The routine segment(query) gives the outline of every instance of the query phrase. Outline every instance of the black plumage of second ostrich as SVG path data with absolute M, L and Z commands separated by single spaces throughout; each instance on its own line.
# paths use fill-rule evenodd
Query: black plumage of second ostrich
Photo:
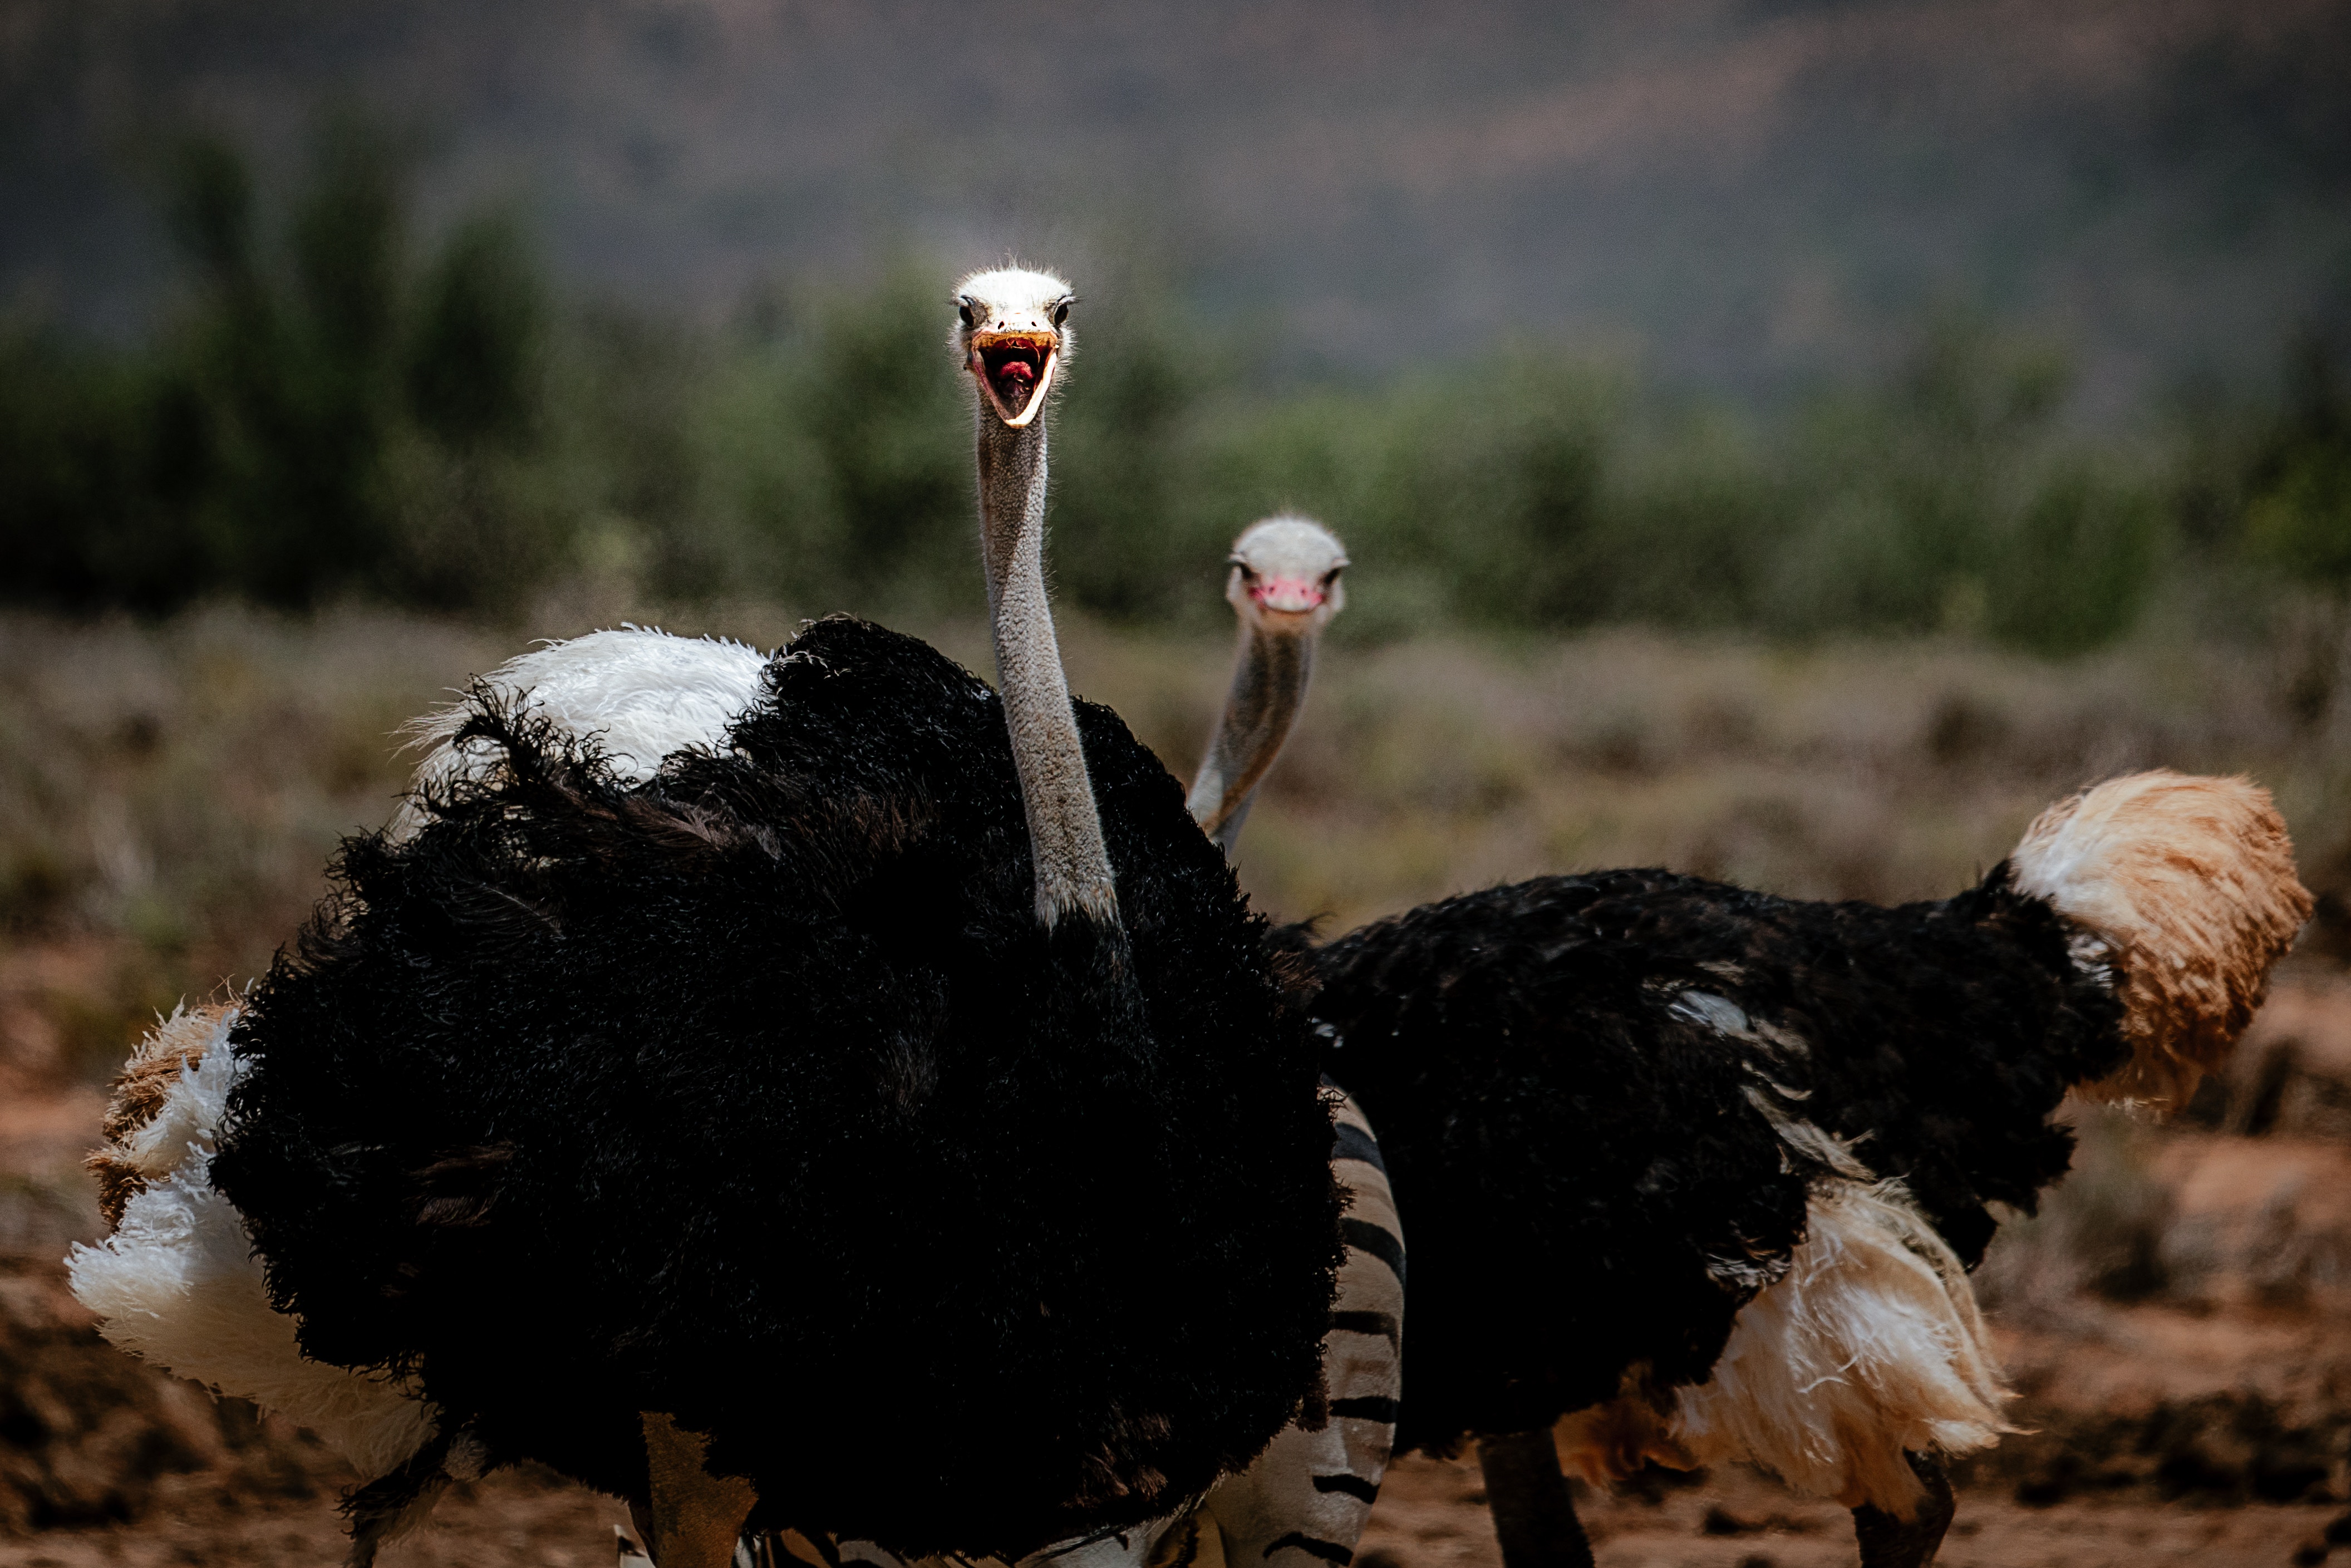
M 2069 1093 L 2176 1106 L 2224 1060 L 2311 905 L 2272 800 L 2249 781 L 2155 771 L 2110 779 L 2043 812 L 2011 855 L 1953 897 L 1896 906 L 1792 900 L 1653 868 L 1548 876 L 1447 898 L 1319 944 L 1309 926 L 1275 934 L 1328 1048 L 1326 1068 L 1377 1128 L 1401 1222 L 1415 1244 L 1395 1450 L 1452 1453 L 1475 1437 L 1507 1568 L 1591 1568 L 1553 1436 L 1592 1479 L 1746 1459 L 1852 1508 L 1864 1568 L 1916 1568 L 1932 1557 L 1953 1514 L 1943 1459 L 1996 1440 L 2004 1393 L 1968 1278 L 1997 1229 L 1994 1204 L 2028 1212 L 2070 1166 L 2074 1135 L 2052 1119 Z M 1244 615 L 1243 724 L 1211 747 L 1191 801 L 1203 823 L 1237 823 L 1257 778 L 1221 760 L 1253 736 L 1284 735 L 1306 693 L 1306 649 L 1287 654 L 1249 619 L 1263 585 L 1237 549 L 1233 594 Z

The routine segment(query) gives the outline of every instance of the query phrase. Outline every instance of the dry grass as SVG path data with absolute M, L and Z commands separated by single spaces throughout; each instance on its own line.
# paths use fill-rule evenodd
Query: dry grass
M 1798 896 L 1897 900 L 1946 895 L 2005 855 L 2035 811 L 2084 782 L 2158 763 L 2193 771 L 2249 772 L 2276 790 L 2313 868 L 2335 863 L 2351 782 L 2351 726 L 2297 726 L 2286 716 L 2266 659 L 2229 650 L 2147 648 L 2061 666 L 1953 643 L 1854 644 L 1801 652 L 1618 632 L 1511 648 L 1436 641 L 1326 655 L 1308 712 L 1250 822 L 1238 856 L 1244 881 L 1277 914 L 1328 913 L 1341 926 L 1452 892 L 1547 872 L 1654 862 Z M 1114 702 L 1173 765 L 1194 758 L 1222 686 L 1222 648 L 1078 637 L 1071 661 L 1082 689 Z
M 1238 857 L 1244 882 L 1277 916 L 1323 915 L 1339 927 L 1447 893 L 1544 872 L 1656 862 L 1796 895 L 1905 899 L 1949 893 L 1998 859 L 2042 804 L 2086 780 L 2140 765 L 2251 772 L 2277 789 L 2316 881 L 2326 883 L 2351 835 L 2351 723 L 2294 723 L 2269 658 L 2220 648 L 2153 645 L 2059 666 L 1953 643 L 1857 644 L 1797 652 L 1623 632 L 1517 646 L 1441 640 L 1327 651 L 1307 715 L 1253 817 Z M 221 608 L 156 624 L 0 619 L 0 1002 L 8 1061 L 101 1071 L 153 1009 L 256 975 L 321 891 L 320 871 L 339 835 L 381 822 L 405 777 L 392 734 L 399 723 L 524 643 L 525 632 L 350 612 L 298 621 Z M 1195 761 L 1223 687 L 1230 649 L 1221 640 L 1130 637 L 1080 624 L 1066 635 L 1074 685 L 1117 707 L 1179 772 Z M 769 643 L 790 634 L 792 616 L 764 604 L 672 617 L 676 631 L 722 630 Z M 560 633 L 621 619 L 608 607 L 544 608 L 531 633 Z M 986 667 L 981 628 L 962 622 L 923 629 L 959 658 Z
M 339 834 L 381 821 L 402 780 L 389 732 L 496 650 L 477 635 L 431 622 L 350 615 L 306 623 L 221 611 L 151 627 L 125 623 L 76 624 L 24 616 L 0 617 L 0 659 L 11 674 L 0 700 L 0 1016 L 7 1064 L 103 1071 L 152 1010 L 256 974 L 322 890 L 321 867 Z

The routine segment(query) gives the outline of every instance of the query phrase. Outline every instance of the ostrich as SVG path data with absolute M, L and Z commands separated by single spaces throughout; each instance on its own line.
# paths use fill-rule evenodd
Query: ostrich
M 1981 883 L 1944 901 L 1894 906 L 1795 902 L 1653 869 L 1548 877 L 1431 904 L 1314 947 L 1302 931 L 1282 934 L 1320 979 L 1311 1009 L 1331 1042 L 1326 1067 L 1379 1126 L 1401 1217 L 1416 1239 L 1411 1373 L 1396 1447 L 1449 1452 L 1474 1435 L 1508 1568 L 1590 1568 L 1558 1451 L 1589 1479 L 1620 1479 L 1651 1460 L 1680 1469 L 1743 1459 L 1851 1508 L 1865 1568 L 1915 1568 L 1933 1556 L 1954 1511 L 1941 1459 L 1995 1441 L 2004 1393 L 1967 1277 L 1996 1230 L 1992 1202 L 2028 1210 L 2069 1166 L 2074 1135 L 2048 1120 L 2065 1095 L 2175 1106 L 2225 1057 L 2311 905 L 2269 796 L 2247 781 L 2155 771 L 2116 779 L 2048 809 Z
M 1301 516 L 1281 515 L 1256 523 L 1235 540 L 1226 593 L 1236 612 L 1240 640 L 1228 700 L 1186 801 L 1194 817 L 1228 854 L 1245 822 L 1255 789 L 1280 750 L 1305 695 L 1317 641 L 1330 621 L 1344 605 L 1342 573 L 1349 563 L 1341 541 L 1320 525 Z
M 76 1289 L 120 1344 L 324 1430 L 378 1476 L 354 1497 L 354 1556 L 363 1561 L 447 1479 L 528 1457 L 645 1505 L 661 1568 L 714 1568 L 747 1527 L 869 1538 L 897 1552 L 1019 1553 L 1166 1517 L 1321 1403 L 1320 1361 L 1340 1251 L 1331 1122 L 1306 1028 L 1277 986 L 1262 930 L 1166 773 L 1108 711 L 1068 696 L 1041 571 L 1048 400 L 1069 351 L 1066 285 L 1010 269 L 965 280 L 954 348 L 975 383 L 981 525 L 1001 695 L 920 643 L 845 617 L 817 622 L 760 670 L 754 698 L 701 746 L 747 660 L 727 647 L 623 632 L 600 644 L 711 672 L 702 711 L 590 737 L 486 688 L 446 737 L 451 767 L 401 831 L 350 840 L 335 867 L 340 890 L 246 998 L 162 1029 L 126 1074 L 100 1164 L 117 1233 L 74 1259 Z M 1137 1275 L 1182 1279 L 1183 1291 L 1136 1290 Z
M 2027 1208 L 2069 1163 L 2072 1137 L 2046 1122 L 2067 1090 L 2162 1108 L 2181 1103 L 2226 1054 L 2310 904 L 2269 798 L 2245 782 L 2156 772 L 2114 780 L 2049 810 L 1981 884 L 1948 901 L 1897 909 L 1798 904 L 1656 871 L 1555 877 L 1437 903 L 1313 949 L 1305 927 L 1276 934 L 1320 979 L 1311 1008 L 1332 1044 L 1326 1070 L 1378 1118 L 1423 1254 L 1398 1449 L 1451 1448 L 1473 1434 L 1510 1568 L 1589 1563 L 1551 1427 L 1561 1415 L 1572 1462 L 1591 1479 L 1619 1479 L 1648 1459 L 1681 1468 L 1746 1458 L 1849 1505 L 1870 1568 L 1908 1568 L 1931 1557 L 1952 1514 L 1939 1458 L 1994 1440 L 2002 1393 L 1966 1277 L 1993 1233 L 1987 1200 Z M 1278 593 L 1305 610 L 1345 559 L 1335 540 L 1291 530 L 1281 568 L 1254 547 L 1280 518 L 1243 536 L 1228 594 L 1242 615 L 1241 661 L 1189 805 L 1227 847 L 1303 695 L 1316 622 L 1251 614 Z

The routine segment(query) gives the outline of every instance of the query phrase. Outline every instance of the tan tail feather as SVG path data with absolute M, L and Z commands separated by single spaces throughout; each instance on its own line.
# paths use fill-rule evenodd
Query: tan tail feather
M 216 1030 L 221 1011 L 235 1004 L 223 1002 L 191 1009 L 183 1005 L 143 1038 L 113 1082 L 111 1098 L 100 1127 L 106 1142 L 83 1162 L 99 1182 L 100 1211 L 110 1226 L 119 1225 L 129 1200 L 149 1184 L 154 1174 L 129 1150 L 131 1137 L 160 1113 L 169 1089 L 192 1062 L 203 1057 Z
M 2114 971 L 2131 1057 L 2120 1070 L 2079 1090 L 2085 1097 L 2175 1108 L 2190 1097 L 2201 1075 L 2220 1067 L 2260 1002 L 2271 969 L 2309 915 L 2313 900 L 2297 878 L 2290 837 L 2267 791 L 2244 778 L 2196 777 L 2159 770 L 2117 778 L 2052 807 L 2035 820 L 2010 859 L 2016 886 L 2026 894 L 2044 897 L 2099 945 Z

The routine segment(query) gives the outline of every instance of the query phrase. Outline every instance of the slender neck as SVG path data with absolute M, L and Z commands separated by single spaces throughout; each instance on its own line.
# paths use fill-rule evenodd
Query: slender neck
M 1310 632 L 1270 632 L 1244 617 L 1230 689 L 1216 731 L 1186 801 L 1193 817 L 1228 854 L 1237 841 L 1256 789 L 1284 743 L 1302 703 L 1310 679 L 1315 639 Z
M 999 685 L 1030 834 L 1038 918 L 1050 928 L 1067 912 L 1081 911 L 1102 926 L 1116 926 L 1118 913 L 1113 876 L 1050 615 L 1042 563 L 1048 444 L 1043 420 L 1010 430 L 983 407 L 977 412 L 982 541 Z

